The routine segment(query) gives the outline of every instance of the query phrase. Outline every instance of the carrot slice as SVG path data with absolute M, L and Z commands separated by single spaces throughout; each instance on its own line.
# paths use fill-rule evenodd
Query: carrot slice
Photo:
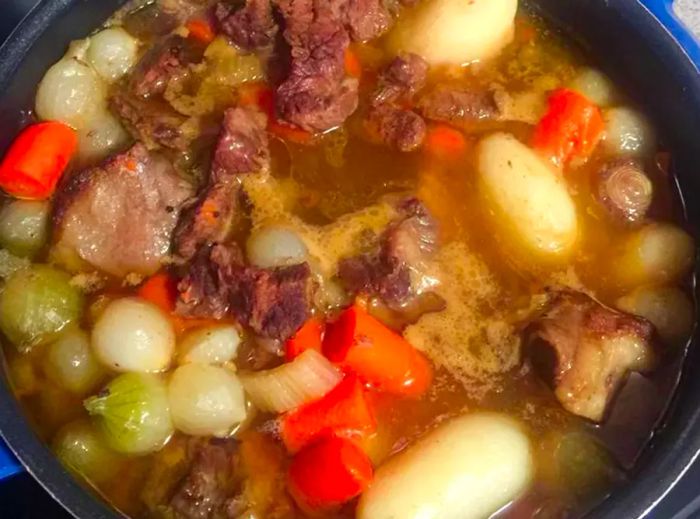
M 336 321 L 328 325 L 323 344 L 323 353 L 331 360 L 347 370 L 354 372 L 365 382 L 383 391 L 408 396 L 419 396 L 427 390 L 432 380 L 432 369 L 427 359 L 401 336 L 367 313 L 368 312 L 356 304 L 343 312 Z
M 426 151 L 432 155 L 442 158 L 455 158 L 464 155 L 467 149 L 467 142 L 463 134 L 459 131 L 447 125 L 440 124 L 429 127 L 427 133 L 424 146 Z
M 370 458 L 355 444 L 349 440 L 337 437 L 330 437 L 308 446 L 297 454 L 291 463 L 288 474 L 288 487 L 292 496 L 303 510 L 317 511 L 331 508 L 341 505 L 362 493 L 369 485 L 373 477 L 373 470 Z
M 296 332 L 294 336 L 287 340 L 285 344 L 285 355 L 287 362 L 294 360 L 297 356 L 308 349 L 312 349 L 321 352 L 322 344 L 323 324 L 317 319 L 311 318 Z
M 50 121 L 31 125 L 23 130 L 13 143 L 0 164 L 0 187 L 9 194 L 19 198 L 34 199 L 47 199 L 54 193 L 56 186 L 76 150 L 78 142 L 77 134 L 72 128 L 60 122 Z
M 367 401 L 364 388 L 357 378 L 349 373 L 340 383 L 322 398 L 304 405 L 299 408 L 289 412 L 280 418 L 281 436 L 285 445 L 290 452 L 295 452 L 314 440 L 332 434 L 343 436 L 362 438 L 376 430 L 376 421 Z
M 209 44 L 215 39 L 216 35 L 212 26 L 206 19 L 196 18 L 188 21 L 185 25 L 191 37 L 205 44 Z
M 586 158 L 591 155 L 601 138 L 604 130 L 604 122 L 599 108 L 584 96 L 572 90 L 563 88 L 554 91 L 550 96 L 548 102 L 548 110 L 536 126 L 533 136 L 532 143 L 534 148 L 558 167 L 564 167 L 573 157 Z
M 352 49 L 346 48 L 344 55 L 344 65 L 345 71 L 348 76 L 356 78 L 360 78 L 362 74 L 362 65 L 356 53 Z

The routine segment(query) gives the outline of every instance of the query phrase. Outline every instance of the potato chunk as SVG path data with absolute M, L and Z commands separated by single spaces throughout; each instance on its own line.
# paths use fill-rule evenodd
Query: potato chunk
M 571 250 L 577 239 L 577 217 L 573 201 L 568 192 L 563 179 L 531 150 L 510 134 L 496 133 L 482 140 L 477 149 L 477 163 L 480 192 L 499 231 L 508 235 L 503 241 L 518 243 L 527 251 L 543 258 L 565 257 Z
M 489 516 L 511 501 L 524 491 L 532 477 L 533 465 L 529 440 L 516 421 L 503 415 L 479 412 L 453 419 L 432 432 L 416 444 L 390 460 L 376 471 L 374 483 L 361 497 L 357 511 L 357 519 L 482 519 Z
M 391 52 L 418 54 L 431 64 L 447 64 L 462 65 L 486 59 L 494 56 L 512 39 L 515 13 L 517 9 L 517 0 L 425 0 L 416 8 L 407 13 L 388 36 L 388 47 Z

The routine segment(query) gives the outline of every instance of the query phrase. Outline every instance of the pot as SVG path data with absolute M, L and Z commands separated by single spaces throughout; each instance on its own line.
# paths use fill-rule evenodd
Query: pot
M 670 0 L 532 0 L 532 7 L 572 36 L 597 59 L 597 63 L 644 106 L 663 136 L 674 158 L 674 168 L 682 194 L 700 193 L 700 171 L 696 170 L 700 157 L 700 47 L 674 17 L 670 9 Z M 5 148 L 24 123 L 20 107 L 31 106 L 36 86 L 47 68 L 62 56 L 69 41 L 83 37 L 103 22 L 125 0 L 42 0 L 24 19 L 0 50 L 0 150 Z M 650 514 L 698 456 L 700 448 L 700 332 L 696 330 L 688 350 L 688 356 L 675 396 L 650 444 L 639 461 L 629 484 L 615 493 L 588 515 L 592 518 L 640 518 Z M 0 369 L 0 434 L 19 461 L 58 502 L 76 517 L 95 519 L 120 517 L 118 513 L 96 498 L 67 472 L 33 431 L 10 390 L 5 371 Z M 700 226 L 700 199 L 687 198 L 687 218 L 692 232 Z M 14 4 L 21 10 L 24 0 L 4 0 L 3 7 Z M 0 451 L 0 476 L 9 470 Z

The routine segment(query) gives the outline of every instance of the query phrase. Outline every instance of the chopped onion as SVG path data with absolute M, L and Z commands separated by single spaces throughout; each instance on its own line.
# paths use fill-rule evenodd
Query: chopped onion
M 233 360 L 236 355 L 241 340 L 240 335 L 235 326 L 227 324 L 202 327 L 194 330 L 184 336 L 179 346 L 178 363 L 183 364 L 193 362 L 209 364 L 221 364 Z
M 340 382 L 342 376 L 338 371 L 328 360 L 315 350 L 306 350 L 293 361 L 270 370 L 245 374 L 240 377 L 244 387 L 250 398 L 260 410 L 274 412 L 285 412 L 295 408 L 305 403 L 322 397 Z

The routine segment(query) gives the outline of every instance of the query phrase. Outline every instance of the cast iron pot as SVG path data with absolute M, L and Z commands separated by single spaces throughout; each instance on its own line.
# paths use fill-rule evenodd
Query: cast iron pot
M 700 191 L 700 94 L 700 49 L 669 12 L 670 0 L 632 0 L 531 0 L 531 6 L 577 40 L 611 76 L 636 97 L 652 117 L 674 158 L 673 166 L 687 204 L 687 218 L 692 231 L 700 226 L 700 201 L 694 198 Z M 44 0 L 23 20 L 0 50 L 0 150 L 5 148 L 24 123 L 22 109 L 31 107 L 36 86 L 47 68 L 62 56 L 70 40 L 83 37 L 99 26 L 125 0 Z M 688 356 L 676 395 L 652 441 L 640 460 L 629 484 L 614 494 L 589 515 L 595 518 L 628 519 L 646 517 L 682 476 L 700 451 L 700 334 L 696 332 L 689 346 Z M 85 519 L 121 517 L 71 477 L 33 431 L 8 387 L 6 369 L 0 371 L 0 435 L 24 466 L 60 504 L 77 517 Z M 22 0 L 1 0 L 4 7 Z

